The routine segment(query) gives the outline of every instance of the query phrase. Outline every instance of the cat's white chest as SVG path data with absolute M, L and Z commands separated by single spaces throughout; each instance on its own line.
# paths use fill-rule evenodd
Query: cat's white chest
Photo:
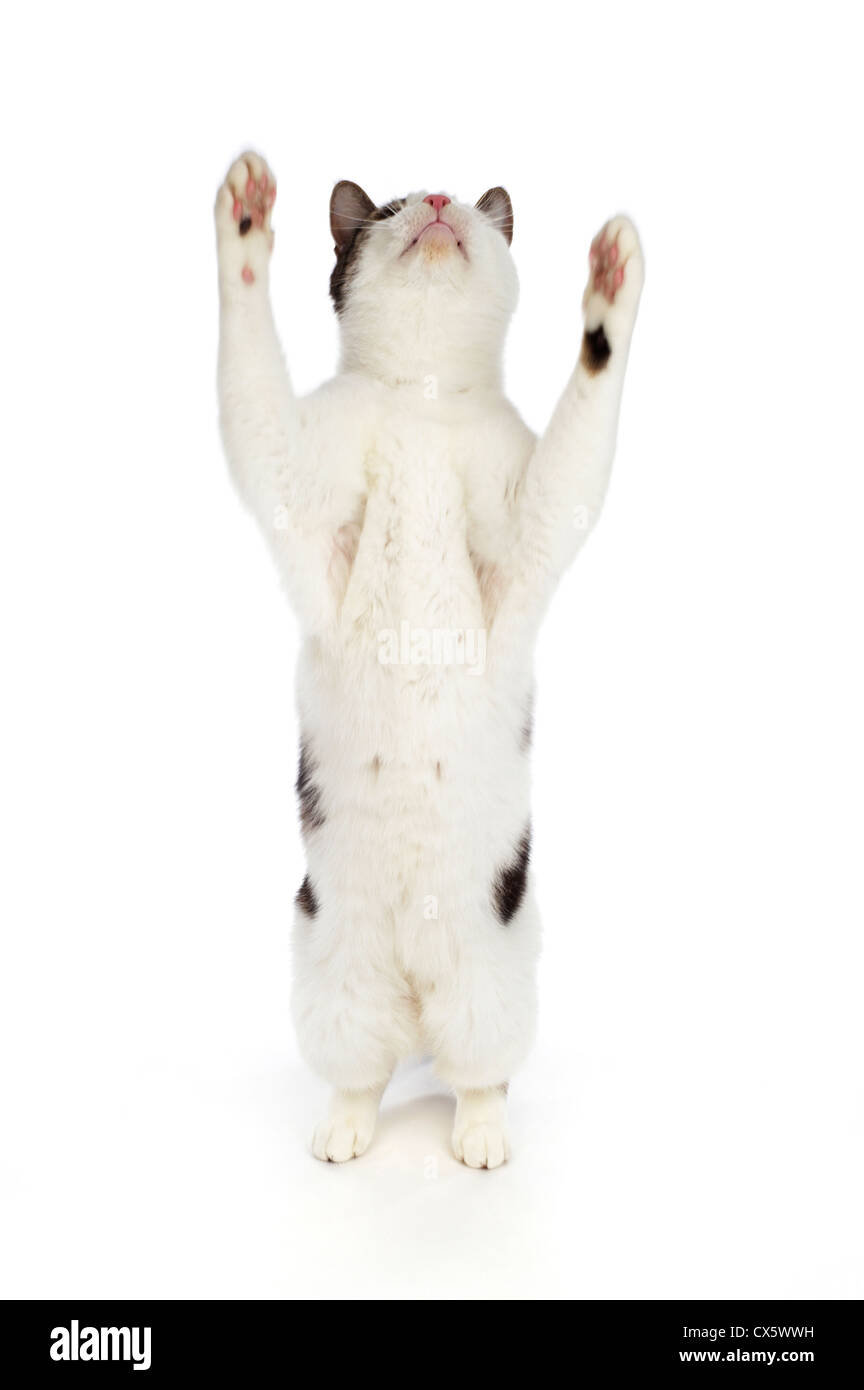
M 445 426 L 412 422 L 382 429 L 364 462 L 367 497 L 362 528 L 342 613 L 351 623 L 376 629 L 408 627 L 420 631 L 477 628 L 483 621 L 480 591 L 469 551 L 465 483 L 451 432 Z

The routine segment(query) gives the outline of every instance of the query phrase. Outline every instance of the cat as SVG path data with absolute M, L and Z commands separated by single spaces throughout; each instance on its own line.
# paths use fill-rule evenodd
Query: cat
M 232 164 L 215 205 L 220 299 L 219 390 L 221 431 L 233 477 L 268 540 L 304 634 L 297 678 L 301 748 L 297 788 L 308 870 L 296 898 L 292 1008 L 300 1049 L 309 1065 L 333 1088 L 330 1105 L 311 1142 L 316 1157 L 340 1163 L 365 1152 L 372 1137 L 382 1094 L 399 1059 L 431 1053 L 439 1076 L 456 1094 L 453 1152 L 471 1168 L 496 1168 L 509 1156 L 506 1091 L 534 1038 L 540 926 L 530 875 L 529 756 L 533 698 L 532 651 L 549 595 L 597 518 L 610 474 L 626 362 L 644 276 L 637 231 L 625 216 L 609 220 L 591 245 L 580 356 L 545 434 L 538 441 L 502 392 L 502 350 L 519 287 L 511 251 L 513 208 L 504 188 L 491 188 L 473 207 L 447 195 L 418 192 L 379 206 L 357 185 L 343 180 L 332 191 L 330 218 L 336 258 L 330 283 L 342 341 L 338 375 L 304 399 L 293 396 L 269 304 L 268 279 L 276 182 L 264 159 L 250 152 Z

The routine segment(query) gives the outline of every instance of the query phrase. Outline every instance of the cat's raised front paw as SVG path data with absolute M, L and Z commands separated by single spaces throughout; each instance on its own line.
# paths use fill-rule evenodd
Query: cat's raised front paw
M 220 262 L 239 275 L 246 284 L 253 284 L 266 267 L 273 244 L 271 213 L 276 197 L 276 184 L 274 176 L 261 156 L 248 152 L 235 161 L 217 195 L 215 212 Z
M 624 216 L 617 216 L 606 223 L 592 242 L 589 255 L 589 277 L 583 298 L 586 328 L 592 330 L 610 318 L 617 319 L 634 318 L 644 278 L 642 254 L 638 234 L 632 222 Z

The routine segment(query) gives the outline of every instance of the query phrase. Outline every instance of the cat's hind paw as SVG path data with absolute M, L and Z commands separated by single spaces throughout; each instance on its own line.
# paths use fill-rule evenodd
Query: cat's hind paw
M 455 1155 L 470 1168 L 487 1168 L 491 1169 L 501 1166 L 509 1157 L 509 1139 L 506 1126 L 495 1122 L 472 1125 L 461 1133 L 454 1130 L 452 1144 Z
M 457 1091 L 457 1108 L 451 1143 L 455 1155 L 470 1168 L 498 1168 L 510 1157 L 510 1149 L 506 1110 L 506 1087 L 501 1086 L 477 1091 Z
M 368 1147 L 373 1137 L 382 1088 L 374 1088 L 368 1091 L 338 1091 L 333 1094 L 329 1114 L 316 1127 L 312 1141 L 312 1152 L 319 1160 L 341 1163 L 362 1155 Z
M 328 1119 L 320 1123 L 315 1130 L 312 1142 L 312 1151 L 315 1157 L 323 1161 L 342 1163 L 362 1155 L 367 1149 L 372 1137 L 372 1129 L 359 1127 L 350 1121 L 340 1121 Z
M 276 196 L 276 180 L 262 157 L 249 151 L 233 163 L 217 195 L 215 214 L 220 264 L 234 275 L 238 274 L 246 284 L 253 284 L 266 268 L 273 245 L 271 215 Z

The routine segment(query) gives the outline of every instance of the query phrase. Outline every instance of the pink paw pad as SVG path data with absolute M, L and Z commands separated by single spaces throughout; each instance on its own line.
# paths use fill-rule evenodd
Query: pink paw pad
M 246 236 L 253 227 L 263 228 L 276 199 L 276 186 L 265 173 L 257 180 L 250 174 L 247 178 L 242 196 L 235 191 L 232 210 L 233 220 L 237 222 L 241 236 Z
M 245 266 L 241 272 L 243 281 L 247 284 L 251 284 L 254 283 L 254 274 L 249 266 Z
M 591 270 L 591 285 L 594 290 L 604 295 L 608 302 L 613 303 L 617 292 L 625 281 L 625 264 L 619 264 L 620 256 L 620 249 L 618 245 L 617 236 L 610 241 L 605 230 L 592 242 L 589 254 L 589 263 Z

